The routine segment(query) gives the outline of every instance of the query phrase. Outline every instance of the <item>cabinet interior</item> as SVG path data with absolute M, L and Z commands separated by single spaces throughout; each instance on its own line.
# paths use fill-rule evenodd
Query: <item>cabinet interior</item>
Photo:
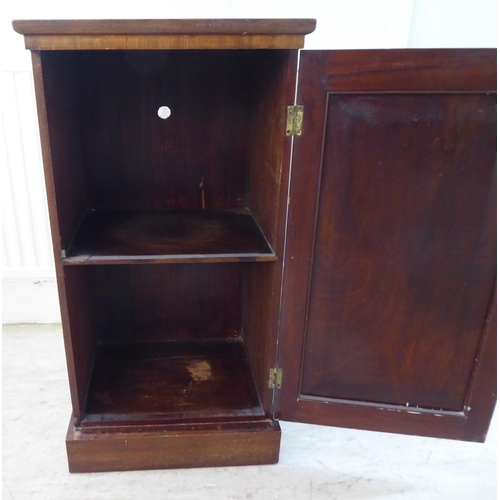
M 287 199 L 282 179 L 282 149 L 275 146 L 283 141 L 286 103 L 286 78 L 293 50 L 228 50 L 84 51 L 42 51 L 43 77 L 63 267 L 78 394 L 73 408 L 78 425 L 122 425 L 128 422 L 143 423 L 204 422 L 269 418 L 271 410 L 265 383 L 270 366 L 267 358 L 258 355 L 259 349 L 269 353 L 276 341 L 276 315 L 266 313 L 276 294 L 269 285 L 283 252 L 280 217 Z

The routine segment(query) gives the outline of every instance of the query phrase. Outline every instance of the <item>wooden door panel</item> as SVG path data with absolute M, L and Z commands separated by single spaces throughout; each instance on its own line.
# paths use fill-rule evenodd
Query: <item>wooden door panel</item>
M 477 440 L 484 439 L 495 397 L 495 381 L 487 361 L 494 340 L 487 336 L 495 277 L 495 215 L 496 101 L 493 51 L 453 51 L 391 51 L 307 52 L 302 55 L 298 102 L 305 105 L 304 136 L 295 138 L 279 361 L 284 370 L 283 390 L 277 396 L 277 415 L 284 419 Z M 474 408 L 473 400 L 485 396 L 484 408 Z M 480 387 L 476 381 L 485 369 L 488 373 Z
M 494 280 L 494 261 L 495 245 L 488 219 L 494 203 L 492 179 L 495 149 L 492 124 L 495 120 L 494 96 L 474 95 L 334 95 L 329 96 L 324 155 L 307 322 L 301 394 L 308 395 L 462 411 Z M 463 144 L 463 152 L 450 146 L 450 142 Z

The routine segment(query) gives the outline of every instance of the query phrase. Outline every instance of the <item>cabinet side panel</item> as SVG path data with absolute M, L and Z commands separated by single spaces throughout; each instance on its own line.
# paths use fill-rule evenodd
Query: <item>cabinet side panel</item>
M 72 110 L 76 104 L 71 99 L 65 100 L 65 95 L 70 92 L 71 68 L 68 68 L 68 75 L 61 75 L 62 68 L 49 62 L 39 52 L 33 52 L 32 57 L 34 78 L 43 160 L 55 263 L 70 389 L 74 415 L 78 423 L 83 410 L 93 353 L 93 337 L 86 312 L 88 308 L 88 297 L 80 270 L 65 270 L 61 263 L 60 252 L 67 244 L 84 207 L 84 199 L 79 167 L 80 156 L 75 145 L 77 141 L 75 127 L 68 123 L 69 115 L 65 115 L 65 106 Z M 69 127 L 67 131 L 55 122 L 58 117 Z M 63 79 L 60 85 L 56 82 L 59 76 Z M 57 100 L 57 94 L 60 90 L 61 100 Z
M 63 317 L 67 320 L 63 322 L 63 329 L 65 337 L 65 347 L 68 364 L 70 385 L 74 387 L 74 396 L 72 393 L 73 411 L 78 426 L 82 416 L 86 400 L 95 352 L 96 344 L 96 316 L 95 316 L 93 291 L 88 281 L 85 267 L 63 267 L 64 279 L 64 286 L 63 291 L 66 304 L 67 312 Z
M 42 53 L 41 57 L 45 104 L 46 120 L 46 132 L 50 149 L 50 157 L 54 188 L 56 216 L 58 220 L 59 238 L 55 251 L 59 257 L 58 249 L 67 249 L 76 227 L 86 208 L 85 190 L 82 167 L 82 156 L 80 128 L 81 109 L 76 75 L 77 69 L 72 58 L 66 53 Z
M 273 249 L 278 252 L 277 247 L 283 242 L 283 220 L 286 212 L 283 202 L 284 193 L 287 188 L 291 138 L 285 136 L 286 124 L 286 107 L 293 103 L 297 55 L 297 51 L 269 51 L 263 56 L 259 51 L 254 56 L 253 72 L 251 82 L 251 86 L 254 97 L 253 111 L 250 123 L 248 139 L 247 182 L 247 200 L 252 213 L 263 230 Z
M 286 106 L 293 103 L 294 97 L 297 62 L 297 51 L 273 51 L 265 56 L 260 54 L 255 54 L 257 72 L 253 76 L 253 88 L 255 103 L 255 109 L 250 128 L 248 152 L 247 197 L 250 210 L 261 227 L 277 257 L 277 262 L 270 263 L 249 264 L 245 266 L 243 297 L 243 333 L 250 362 L 265 411 L 269 413 L 271 409 L 273 393 L 268 387 L 269 369 L 275 366 L 276 358 L 277 332 L 279 327 L 279 314 L 284 246 L 284 239 L 287 204 L 291 138 L 285 136 L 286 118 Z

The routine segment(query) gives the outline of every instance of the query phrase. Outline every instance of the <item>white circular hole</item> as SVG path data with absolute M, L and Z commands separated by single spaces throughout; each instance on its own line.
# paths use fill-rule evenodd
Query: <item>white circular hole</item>
M 167 106 L 161 106 L 158 110 L 158 115 L 160 118 L 165 120 L 171 116 L 171 111 L 169 107 Z

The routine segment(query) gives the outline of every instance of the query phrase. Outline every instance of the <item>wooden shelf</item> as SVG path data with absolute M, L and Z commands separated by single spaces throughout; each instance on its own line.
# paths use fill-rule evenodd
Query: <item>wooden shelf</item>
M 82 426 L 167 423 L 224 420 L 245 420 L 265 417 L 246 356 L 242 341 L 238 339 L 223 340 L 114 343 L 100 344 L 96 353 Z
M 62 262 L 67 265 L 76 264 L 129 264 L 145 262 L 152 263 L 197 262 L 275 261 L 276 257 L 248 208 L 229 210 L 186 210 L 96 211 L 90 212 L 84 217 Z

